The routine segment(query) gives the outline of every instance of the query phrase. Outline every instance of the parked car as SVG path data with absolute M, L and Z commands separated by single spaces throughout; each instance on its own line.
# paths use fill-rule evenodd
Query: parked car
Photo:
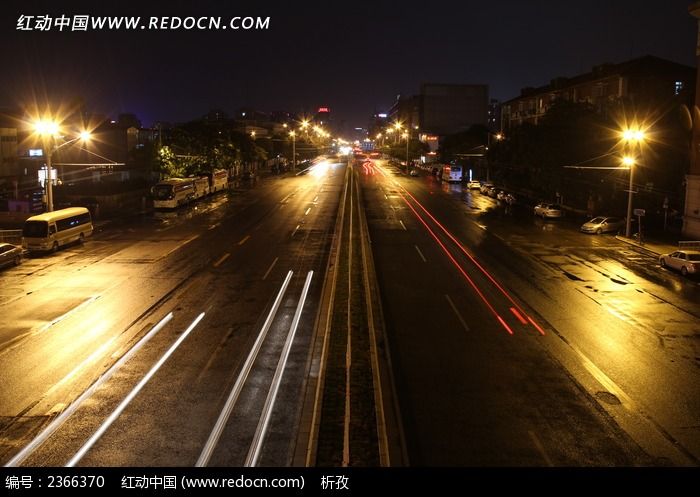
M 488 194 L 488 192 L 493 186 L 494 185 L 490 182 L 485 182 L 481 184 L 480 189 L 480 193 L 484 194 Z
M 0 267 L 4 267 L 8 265 L 18 265 L 21 263 L 22 255 L 22 248 L 8 243 L 0 243 Z
M 560 205 L 555 204 L 545 203 L 541 203 L 534 207 L 534 214 L 543 218 L 561 218 L 564 214 L 562 209 Z
M 481 184 L 479 181 L 475 180 L 472 180 L 467 183 L 467 188 L 470 189 L 479 189 L 481 188 Z
M 611 232 L 615 233 L 625 226 L 625 219 L 614 217 L 599 217 L 594 218 L 583 224 L 580 228 L 580 232 L 599 234 Z
M 516 198 L 513 194 L 509 193 L 507 194 L 506 194 L 504 199 L 507 204 L 510 205 L 514 205 L 516 202 Z
M 498 192 L 497 188 L 496 188 L 492 186 L 492 187 L 489 188 L 487 192 L 488 196 L 489 196 L 495 199 L 497 196 Z
M 496 198 L 500 201 L 504 201 L 506 196 L 507 195 L 505 191 L 501 190 L 499 191 L 498 192 Z
M 410 176 L 414 177 L 419 176 L 419 174 L 418 169 L 414 168 L 412 168 L 409 173 Z
M 667 267 L 679 270 L 683 276 L 700 273 L 700 251 L 692 250 L 679 250 L 672 253 L 663 255 L 660 256 L 659 261 L 660 265 L 665 268 Z

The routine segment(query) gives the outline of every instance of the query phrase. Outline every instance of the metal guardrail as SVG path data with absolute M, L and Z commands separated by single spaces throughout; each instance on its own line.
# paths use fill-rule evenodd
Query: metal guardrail
M 20 244 L 22 236 L 22 230 L 0 230 L 0 242 Z
M 678 244 L 679 249 L 700 249 L 700 241 L 679 241 Z

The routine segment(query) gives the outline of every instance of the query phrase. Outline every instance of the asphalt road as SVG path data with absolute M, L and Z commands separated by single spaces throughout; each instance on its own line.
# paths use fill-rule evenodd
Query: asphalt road
M 362 175 L 367 214 L 382 298 L 408 455 L 412 465 L 528 465 L 697 465 L 700 457 L 700 350 L 696 339 L 700 336 L 700 289 L 697 282 L 660 269 L 655 259 L 610 237 L 579 234 L 577 225 L 566 222 L 543 222 L 524 209 L 507 210 L 491 198 L 442 183 L 425 172 L 413 179 L 377 160 L 374 168 Z
M 181 465 L 244 465 L 295 313 L 301 313 L 287 362 L 283 364 L 279 392 L 271 406 L 256 461 L 261 465 L 288 465 L 293 455 L 319 296 L 345 168 L 336 164 L 322 174 L 308 174 L 292 178 L 270 177 L 179 211 L 160 213 L 107 227 L 82 246 L 70 247 L 54 255 L 30 259 L 1 275 L 0 367 L 4 373 L 0 388 L 0 460 L 6 463 L 49 425 L 105 373 L 111 374 L 22 463 L 28 465 Z M 112 367 L 128 350 L 136 350 L 114 373 Z M 172 312 L 171 317 L 155 335 L 149 331 Z M 303 286 L 312 270 L 308 295 L 302 300 Z M 238 394 L 231 394 L 240 376 Z M 211 434 L 218 420 L 221 429 Z

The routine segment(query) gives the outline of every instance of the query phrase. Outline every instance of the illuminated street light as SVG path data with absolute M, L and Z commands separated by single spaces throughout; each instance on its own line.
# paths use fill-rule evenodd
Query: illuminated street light
M 487 131 L 487 140 L 486 151 L 488 151 L 490 147 L 491 138 L 492 134 L 496 140 L 496 141 L 500 141 L 504 139 L 504 135 L 500 132 L 496 133 L 492 133 L 491 131 Z M 490 162 L 487 156 L 486 158 L 487 172 L 487 179 L 486 177 L 487 182 L 490 181 Z
M 42 120 L 35 123 L 34 127 L 36 134 L 41 137 L 46 155 L 46 170 L 45 183 L 47 199 L 47 212 L 53 211 L 52 166 L 52 156 L 54 152 L 63 147 L 79 140 L 84 142 L 89 141 L 91 137 L 91 133 L 85 130 L 81 131 L 77 137 L 58 145 L 55 142 L 60 130 L 58 123 L 52 120 Z
M 409 132 L 407 131 L 402 134 L 402 137 L 406 139 L 406 174 L 408 175 L 410 174 L 409 167 L 409 143 L 410 141 L 409 136 Z
M 633 180 L 635 160 L 632 156 L 624 156 L 621 163 L 630 170 L 629 177 L 628 200 L 625 235 L 629 239 L 631 234 L 631 222 L 633 197 Z M 641 146 L 645 138 L 645 132 L 638 128 L 627 128 L 622 131 L 621 135 L 623 140 L 626 144 L 635 143 L 641 148 Z
M 292 154 L 292 172 L 296 171 L 295 170 L 296 161 L 295 142 L 295 138 L 296 134 L 294 130 L 290 130 L 292 131 L 289 131 L 289 135 L 292 139 L 292 145 L 293 149 Z

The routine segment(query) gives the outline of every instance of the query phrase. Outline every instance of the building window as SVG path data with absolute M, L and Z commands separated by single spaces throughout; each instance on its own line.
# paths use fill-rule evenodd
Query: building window
M 676 81 L 674 85 L 674 94 L 677 95 L 683 90 L 684 85 L 683 81 Z

